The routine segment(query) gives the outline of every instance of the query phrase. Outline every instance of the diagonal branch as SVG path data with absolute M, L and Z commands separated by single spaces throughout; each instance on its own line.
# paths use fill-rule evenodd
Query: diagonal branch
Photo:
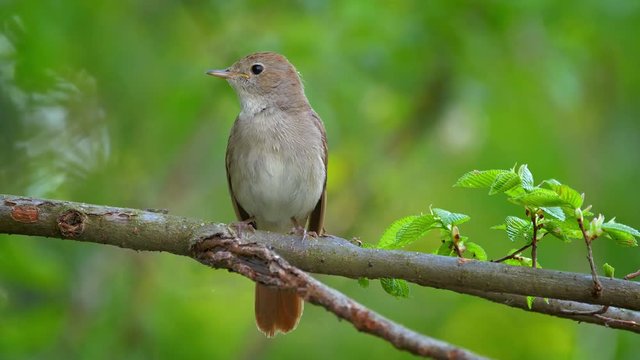
M 292 266 L 279 256 L 263 245 L 255 243 L 241 243 L 235 238 L 226 238 L 224 233 L 217 233 L 197 240 L 193 247 L 193 257 L 204 264 L 216 268 L 226 268 L 241 274 L 257 282 L 282 288 L 296 289 L 298 294 L 306 301 L 323 307 L 337 316 L 350 322 L 359 330 L 387 340 L 398 349 L 408 351 L 416 355 L 425 356 L 441 359 L 480 359 L 481 357 L 463 349 L 457 348 L 447 343 L 419 334 L 389 320 L 316 280 L 304 272 Z

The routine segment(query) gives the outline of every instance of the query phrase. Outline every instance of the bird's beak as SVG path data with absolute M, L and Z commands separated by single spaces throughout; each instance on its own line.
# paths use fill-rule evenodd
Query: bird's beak
M 231 77 L 233 73 L 227 69 L 223 70 L 209 70 L 205 73 L 208 75 L 226 79 L 227 78 Z
M 208 75 L 217 77 L 225 79 L 227 79 L 240 76 L 241 77 L 247 77 L 247 75 L 242 73 L 230 71 L 229 69 L 226 69 L 222 70 L 209 70 L 205 73 Z

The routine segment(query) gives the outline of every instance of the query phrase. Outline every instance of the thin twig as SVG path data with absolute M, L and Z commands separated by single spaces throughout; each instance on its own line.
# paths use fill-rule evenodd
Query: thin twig
M 605 325 L 612 325 L 614 324 L 618 326 L 622 326 L 626 325 L 632 327 L 636 327 L 636 328 L 640 327 L 640 325 L 638 322 L 629 320 L 613 319 L 599 314 L 595 314 L 594 317 L 596 317 L 604 321 Z
M 358 330 L 377 336 L 389 342 L 397 348 L 417 355 L 439 359 L 481 359 L 482 357 L 462 348 L 417 333 L 391 321 L 316 280 L 304 272 L 290 265 L 287 261 L 265 246 L 255 243 L 241 243 L 236 239 L 226 238 L 223 233 L 196 239 L 193 249 L 195 258 L 203 264 L 216 268 L 226 268 L 263 284 L 286 289 L 295 289 L 304 300 L 320 306 L 353 324 Z
M 603 288 L 597 274 L 597 272 L 593 257 L 592 249 L 591 244 L 593 240 L 587 233 L 584 226 L 584 222 L 582 216 L 577 219 L 579 227 L 581 231 L 587 247 L 587 257 L 590 266 L 592 278 L 594 283 L 593 288 L 592 295 L 595 297 L 600 297 Z
M 632 279 L 636 277 L 640 276 L 640 269 L 635 272 L 633 272 L 624 276 L 623 279 L 628 280 Z
M 537 267 L 537 229 L 538 231 L 537 220 L 538 215 L 537 212 L 536 212 L 531 211 L 531 219 L 533 227 L 533 231 L 531 247 L 532 264 L 532 268 L 536 269 Z
M 491 260 L 491 262 L 500 263 L 505 261 L 506 260 L 514 258 L 523 251 L 532 246 L 532 243 L 531 243 L 523 246 L 512 253 L 508 255 L 503 257 L 496 260 Z

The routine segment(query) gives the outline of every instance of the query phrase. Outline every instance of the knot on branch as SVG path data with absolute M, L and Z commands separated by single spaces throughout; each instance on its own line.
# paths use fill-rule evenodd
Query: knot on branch
M 16 203 L 13 203 L 11 211 L 11 218 L 17 222 L 26 223 L 37 223 L 39 216 L 39 211 L 37 206 L 26 204 L 17 205 Z
M 242 275 L 262 284 L 287 289 L 294 289 L 301 285 L 299 277 L 299 270 L 291 265 L 272 250 L 263 245 L 256 243 L 241 243 L 238 238 L 230 236 L 224 233 L 215 233 L 215 234 L 203 237 L 197 240 L 191 249 L 193 258 L 204 264 L 214 268 L 224 268 Z
M 62 236 L 66 238 L 72 238 L 76 237 L 80 235 L 84 232 L 87 216 L 83 213 L 77 210 L 71 209 L 66 211 L 59 216 L 57 220 L 57 224 L 59 229 Z

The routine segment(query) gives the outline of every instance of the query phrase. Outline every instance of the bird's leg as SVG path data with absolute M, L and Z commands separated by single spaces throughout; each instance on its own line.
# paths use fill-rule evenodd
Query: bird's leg
M 291 220 L 294 226 L 290 232 L 290 234 L 295 234 L 301 236 L 303 241 L 306 240 L 307 236 L 309 236 L 313 238 L 318 238 L 319 236 L 316 231 L 307 231 L 298 221 L 295 217 L 291 217 Z
M 303 241 L 306 240 L 307 235 L 308 233 L 306 229 L 301 225 L 295 217 L 291 217 L 291 220 L 294 226 L 290 232 L 290 234 L 293 234 L 301 236 Z

